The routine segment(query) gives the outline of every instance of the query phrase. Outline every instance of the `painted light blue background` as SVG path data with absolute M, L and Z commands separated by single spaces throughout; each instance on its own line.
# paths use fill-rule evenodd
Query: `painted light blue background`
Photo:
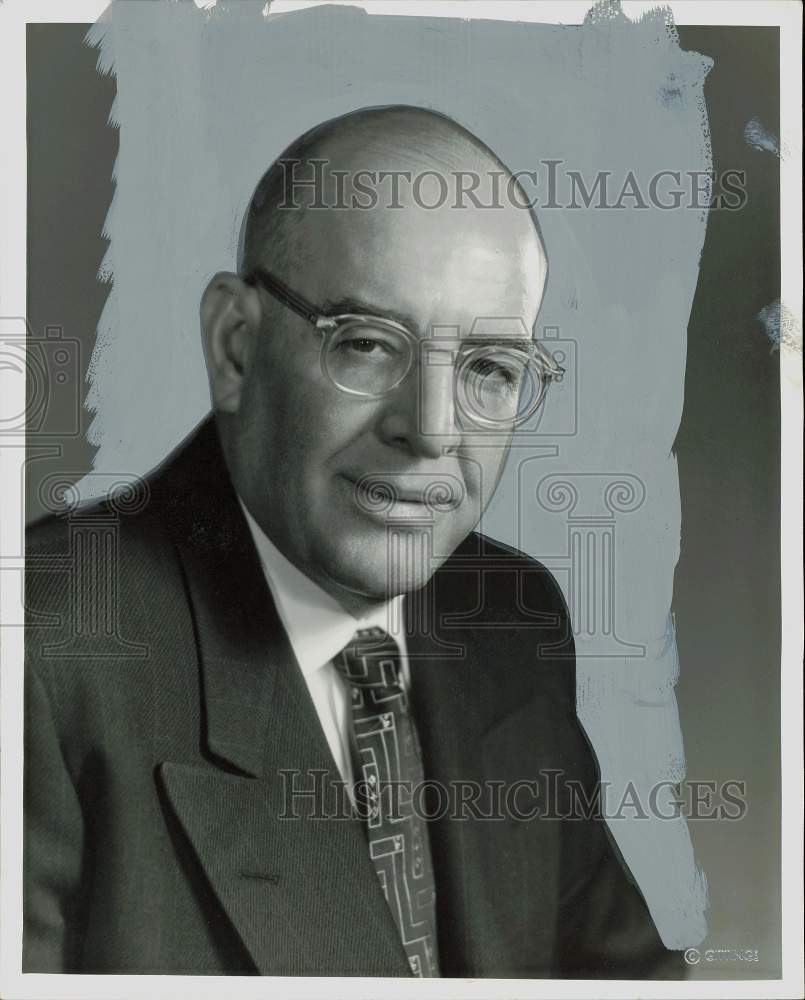
M 597 8 L 582 27 L 371 16 L 358 10 L 326 7 L 266 18 L 260 4 L 238 3 L 206 13 L 187 2 L 116 4 L 92 33 L 104 71 L 116 73 L 117 95 L 112 116 L 121 129 L 115 192 L 105 226 L 111 242 L 101 270 L 112 282 L 90 368 L 94 473 L 81 484 L 85 493 L 104 488 L 104 473 L 146 473 L 210 407 L 198 330 L 198 297 L 212 272 L 234 266 L 240 222 L 257 178 L 292 138 L 323 119 L 366 105 L 409 103 L 433 107 L 456 118 L 486 141 L 513 170 L 530 170 L 551 159 L 593 182 L 598 171 L 610 171 L 616 193 L 629 170 L 643 187 L 658 170 L 703 171 L 711 165 L 702 85 L 710 60 L 682 51 L 660 12 L 633 25 L 611 5 Z M 672 447 L 682 411 L 687 328 L 706 225 L 704 210 L 645 208 L 626 198 L 620 208 L 545 209 L 538 212 L 550 261 L 549 283 L 539 324 L 568 358 L 568 376 L 550 397 L 544 417 L 521 433 L 482 528 L 551 565 L 570 600 L 578 630 L 578 709 L 617 802 L 629 780 L 645 794 L 653 782 L 682 780 L 685 760 L 674 693 L 678 664 L 670 607 L 680 534 L 679 485 Z M 684 821 L 636 821 L 626 818 L 610 824 L 669 947 L 685 947 L 703 939 L 706 894 Z M 561 182 L 557 200 L 567 203 L 570 190 Z

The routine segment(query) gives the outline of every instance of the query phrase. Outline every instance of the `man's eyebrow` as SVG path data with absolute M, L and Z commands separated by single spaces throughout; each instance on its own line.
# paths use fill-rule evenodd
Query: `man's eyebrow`
M 462 338 L 461 343 L 473 347 L 492 347 L 497 346 L 513 348 L 526 352 L 530 352 L 534 348 L 535 341 L 531 339 L 516 338 L 510 338 L 499 336 L 483 337 Z
M 414 318 L 408 313 L 375 305 L 354 297 L 346 296 L 334 301 L 327 300 L 322 311 L 324 315 L 338 315 L 344 313 L 351 313 L 365 316 L 392 319 L 405 327 L 412 333 L 421 333 Z M 515 339 L 499 336 L 483 337 L 455 338 L 472 347 L 491 346 L 505 346 L 527 352 L 534 348 L 534 340 L 519 338 Z M 439 336 L 432 337 L 433 344 L 438 346 Z
M 324 315 L 338 315 L 344 313 L 351 313 L 365 316 L 391 319 L 404 326 L 412 333 L 416 333 L 419 329 L 415 320 L 410 314 L 372 304 L 354 297 L 347 296 L 340 298 L 336 301 L 326 301 L 322 310 Z

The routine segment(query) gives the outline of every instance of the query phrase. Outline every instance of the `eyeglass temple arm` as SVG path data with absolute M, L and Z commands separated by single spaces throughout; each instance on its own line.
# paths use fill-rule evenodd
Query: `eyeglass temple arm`
M 292 290 L 279 279 L 260 269 L 256 269 L 244 279 L 251 284 L 258 282 L 263 286 L 266 291 L 312 325 L 319 328 L 328 322 L 312 304 Z M 555 361 L 551 353 L 541 344 L 535 343 L 536 352 L 547 371 L 549 379 L 560 380 L 565 373 L 565 369 Z
M 314 306 L 301 296 L 294 292 L 290 288 L 277 278 L 260 269 L 256 269 L 245 279 L 251 284 L 257 282 L 262 285 L 264 289 L 294 312 L 312 325 L 317 326 L 321 317 L 319 312 Z
M 546 377 L 550 380 L 560 381 L 565 373 L 566 369 L 556 362 L 552 354 L 542 343 L 535 341 L 535 352 L 537 357 L 546 370 Z

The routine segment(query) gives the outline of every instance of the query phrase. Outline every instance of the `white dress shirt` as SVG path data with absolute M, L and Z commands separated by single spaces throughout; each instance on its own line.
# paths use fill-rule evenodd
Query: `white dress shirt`
M 319 717 L 323 731 L 341 776 L 350 789 L 354 780 L 349 745 L 349 697 L 345 681 L 332 660 L 351 640 L 359 628 L 380 627 L 396 640 L 400 649 L 401 674 L 405 688 L 410 686 L 403 622 L 403 596 L 398 597 L 358 619 L 342 608 L 338 602 L 286 559 L 261 529 L 241 500 L 241 505 L 254 540 L 268 585 Z

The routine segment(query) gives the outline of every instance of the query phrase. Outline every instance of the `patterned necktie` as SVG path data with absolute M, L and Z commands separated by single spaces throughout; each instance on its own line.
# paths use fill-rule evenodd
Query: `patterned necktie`
M 350 744 L 355 781 L 355 800 L 366 820 L 370 854 L 403 943 L 413 974 L 422 977 L 439 976 L 435 914 L 435 885 L 425 820 L 412 809 L 411 790 L 424 781 L 421 754 L 401 674 L 399 649 L 394 639 L 378 627 L 359 631 L 333 662 L 349 683 L 351 702 Z

